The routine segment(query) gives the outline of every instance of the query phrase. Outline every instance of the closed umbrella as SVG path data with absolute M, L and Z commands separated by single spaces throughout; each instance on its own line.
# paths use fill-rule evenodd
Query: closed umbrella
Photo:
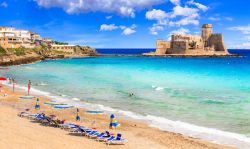
M 110 129 L 116 129 L 120 127 L 120 124 L 116 119 L 114 114 L 111 114 L 110 119 L 110 126 L 109 124 Z

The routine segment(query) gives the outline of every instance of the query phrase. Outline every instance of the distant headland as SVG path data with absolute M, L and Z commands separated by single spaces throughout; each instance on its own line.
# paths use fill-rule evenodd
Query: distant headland
M 38 34 L 28 30 L 18 29 L 11 27 L 0 27 L 0 65 L 3 66 L 10 65 L 14 65 L 28 63 L 49 58 L 56 58 L 75 57 L 79 57 L 97 55 L 96 50 L 88 46 L 73 45 L 69 45 L 68 43 L 63 42 L 59 42 L 50 38 L 43 38 Z
M 202 31 L 201 36 L 197 35 L 195 35 L 175 34 L 171 36 L 171 41 L 161 40 L 157 40 L 156 45 L 156 51 L 154 52 L 149 53 L 145 53 L 142 55 L 149 56 L 201 56 L 223 56 L 221 57 L 228 56 L 233 56 L 233 55 L 229 53 L 226 47 L 225 47 L 223 34 L 215 33 L 213 33 L 213 28 L 212 24 L 204 24 L 202 27 Z

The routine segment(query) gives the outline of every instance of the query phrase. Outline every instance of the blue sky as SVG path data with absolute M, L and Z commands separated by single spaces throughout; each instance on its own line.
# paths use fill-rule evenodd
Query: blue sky
M 212 23 L 214 26 L 214 32 L 223 33 L 227 48 L 246 48 L 250 49 L 250 12 L 248 0 L 239 0 L 235 1 L 231 0 L 0 0 L 0 26 L 12 26 L 21 29 L 28 29 L 38 33 L 45 37 L 50 37 L 59 41 L 63 41 L 75 44 L 88 45 L 97 48 L 154 48 L 156 39 L 168 39 L 171 33 L 200 34 L 201 25 L 205 23 Z

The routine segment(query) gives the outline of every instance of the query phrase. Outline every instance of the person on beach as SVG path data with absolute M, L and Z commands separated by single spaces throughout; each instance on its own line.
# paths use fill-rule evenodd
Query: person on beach
M 15 88 L 16 82 L 14 78 L 12 78 L 12 84 L 13 92 L 15 92 Z
M 80 121 L 79 110 L 77 107 L 77 112 L 76 121 Z
M 30 95 L 30 91 L 32 83 L 31 80 L 29 80 L 28 85 L 28 95 Z

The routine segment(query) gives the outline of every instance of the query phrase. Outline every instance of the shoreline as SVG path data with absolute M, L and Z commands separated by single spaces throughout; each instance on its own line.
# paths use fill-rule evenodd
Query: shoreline
M 122 120 L 126 120 L 145 124 L 150 128 L 154 128 L 161 131 L 166 132 L 171 132 L 176 134 L 180 134 L 187 137 L 198 139 L 202 141 L 212 142 L 216 144 L 224 145 L 228 145 L 231 147 L 240 146 L 240 148 L 250 148 L 250 138 L 246 137 L 245 135 L 232 132 L 225 131 L 210 127 L 206 127 L 185 122 L 179 121 L 175 121 L 161 117 L 156 116 L 152 115 L 143 115 L 135 113 L 131 111 L 127 111 L 115 109 L 114 108 L 98 104 L 85 102 L 80 100 L 80 99 L 63 95 L 56 95 L 49 92 L 38 90 L 33 88 L 34 95 L 42 96 L 50 99 L 50 101 L 61 102 L 88 110 L 93 110 L 92 108 L 103 111 L 108 114 L 116 113 Z M 26 90 L 26 87 L 18 87 L 22 90 Z
M 158 147 L 169 148 L 167 147 L 174 148 L 179 148 L 178 144 L 182 146 L 189 145 L 185 147 L 188 148 L 221 148 L 230 148 L 232 147 L 227 147 L 223 145 L 214 144 L 203 140 L 190 137 L 177 133 L 165 131 L 155 128 L 150 127 L 146 124 L 145 123 L 138 120 L 127 119 L 122 117 L 122 119 L 118 118 L 118 121 L 121 122 L 122 126 L 121 130 L 117 130 L 125 134 L 124 137 L 130 141 L 131 139 L 130 129 L 133 129 L 136 133 L 141 135 L 143 142 L 147 140 L 148 136 L 145 134 L 143 134 L 144 131 L 148 132 L 148 135 L 153 134 L 153 136 L 149 138 L 151 139 L 149 140 L 155 140 L 153 141 L 156 146 L 161 145 Z M 18 106 L 14 108 L 16 109 L 20 109 L 24 110 L 23 104 L 25 104 L 22 102 L 29 102 L 29 108 L 32 109 L 35 103 L 35 101 L 25 101 L 18 99 L 13 100 L 14 99 L 9 99 L 7 98 L 11 98 L 13 95 L 8 87 L 4 87 L 4 88 L 8 93 L 10 97 L 5 98 L 12 101 L 12 104 L 17 104 L 18 102 Z M 108 128 L 102 124 L 109 121 L 107 114 L 99 116 L 97 116 L 93 115 L 87 117 L 89 117 L 86 121 L 90 122 L 94 119 L 93 118 L 101 124 L 103 125 L 97 126 L 97 128 L 103 128 L 103 127 L 107 129 Z M 49 113 L 57 113 L 57 114 L 60 118 L 62 115 L 59 110 L 54 110 L 50 107 L 47 107 L 43 104 L 41 104 L 43 110 L 46 114 Z M 71 114 L 67 113 L 66 119 L 68 120 L 74 121 L 73 114 L 75 110 L 73 111 L 70 109 L 65 111 L 71 111 Z M 45 101 L 52 101 L 47 98 L 48 97 L 44 98 L 44 95 L 39 95 L 39 96 L 42 100 L 39 102 L 41 103 Z M 14 95 L 15 96 L 19 96 L 24 94 L 24 91 L 20 90 L 15 94 Z M 121 148 L 125 147 L 125 148 L 129 147 L 126 144 L 125 146 L 121 146 Z M 166 137 L 161 137 L 159 141 L 159 134 L 160 136 L 164 136 Z M 86 109 L 81 108 L 81 111 L 84 111 Z M 85 114 L 80 117 L 86 117 L 86 114 Z M 173 143 L 172 141 L 177 142 L 178 143 L 171 144 Z M 131 148 L 137 148 L 136 145 Z M 86 123 L 84 119 L 84 123 L 86 126 Z M 173 140 L 169 142 L 169 139 Z M 3 104 L 1 99 L 1 104 Z M 183 145 L 183 141 L 185 142 Z M 117 132 L 116 129 L 115 132 Z M 68 122 L 70 121 L 65 121 Z M 127 134 L 129 133 L 130 135 Z
M 163 55 L 151 54 L 98 54 L 94 55 L 84 54 L 82 55 L 60 55 L 53 57 L 44 57 L 37 55 L 30 55 L 32 56 L 27 55 L 23 57 L 18 58 L 15 60 L 14 61 L 12 60 L 4 62 L 5 61 L 0 61 L 0 66 L 6 67 L 8 66 L 12 66 L 24 64 L 28 64 L 40 61 L 58 59 L 62 59 L 75 58 L 94 57 L 134 57 L 157 57 L 176 58 L 223 58 L 230 57 L 228 58 L 237 57 L 242 57 L 241 55 L 237 54 L 218 55 L 195 55 L 177 54 L 167 54 Z

